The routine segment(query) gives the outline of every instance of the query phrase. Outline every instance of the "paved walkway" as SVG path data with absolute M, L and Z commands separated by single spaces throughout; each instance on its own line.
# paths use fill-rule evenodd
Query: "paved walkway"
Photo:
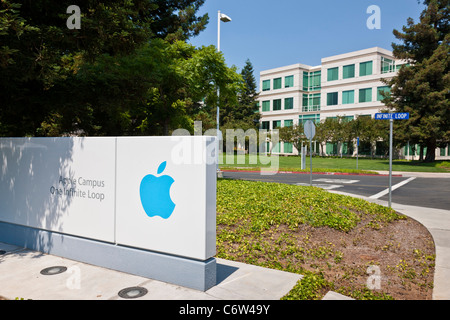
M 147 294 L 135 299 L 146 300 L 278 300 L 292 289 L 302 275 L 254 266 L 221 259 L 217 259 L 217 277 L 218 285 L 204 292 L 103 268 L 55 256 L 29 250 L 8 244 L 0 243 L 0 249 L 3 253 L 0 257 L 0 295 L 8 299 L 59 300 L 122 300 L 118 293 L 124 288 L 139 287 L 147 289 Z M 55 266 L 63 266 L 67 268 L 66 272 L 50 275 L 41 275 L 41 270 Z

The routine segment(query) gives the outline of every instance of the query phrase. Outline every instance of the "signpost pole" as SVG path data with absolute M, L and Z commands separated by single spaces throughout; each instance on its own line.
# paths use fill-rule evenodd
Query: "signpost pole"
M 393 120 L 392 118 L 388 121 L 390 121 L 390 132 L 389 151 L 389 208 L 391 208 L 392 190 L 392 162 L 393 142 Z
M 315 135 L 315 129 L 316 129 L 314 124 L 311 120 L 307 120 L 304 125 L 304 133 L 307 139 L 309 139 L 310 149 L 310 186 L 312 186 L 312 140 Z
M 359 137 L 357 137 L 357 145 L 356 152 L 357 150 L 356 159 L 356 168 L 358 171 L 358 162 L 359 146 Z
M 401 113 L 376 113 L 375 116 L 375 120 L 385 120 L 389 119 L 390 123 L 390 127 L 389 150 L 389 199 L 388 204 L 390 209 L 391 207 L 392 193 L 392 168 L 393 146 L 393 123 L 394 119 L 397 120 L 405 120 L 409 119 L 409 114 L 408 112 L 405 112 Z
M 309 149 L 310 155 L 310 186 L 312 186 L 312 142 L 311 138 L 309 139 L 310 145 L 310 151 Z

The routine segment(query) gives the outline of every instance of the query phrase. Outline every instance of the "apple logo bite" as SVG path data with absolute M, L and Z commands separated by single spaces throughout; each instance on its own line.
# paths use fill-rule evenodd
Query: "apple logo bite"
M 175 204 L 170 197 L 170 189 L 174 181 L 172 177 L 165 175 L 159 177 L 149 174 L 142 179 L 140 186 L 140 198 L 144 210 L 149 217 L 160 216 L 161 218 L 166 219 L 170 217 L 174 210 Z M 166 160 L 158 166 L 157 174 L 159 175 L 166 169 Z

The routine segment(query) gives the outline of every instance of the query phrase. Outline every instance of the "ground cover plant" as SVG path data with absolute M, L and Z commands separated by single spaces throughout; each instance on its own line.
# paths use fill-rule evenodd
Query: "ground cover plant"
M 432 238 L 427 229 L 416 221 L 398 213 L 391 209 L 356 198 L 330 193 L 317 187 L 307 187 L 273 183 L 219 179 L 217 186 L 217 257 L 305 275 L 283 299 L 321 299 L 330 289 L 357 299 L 431 299 L 434 273 L 435 248 Z

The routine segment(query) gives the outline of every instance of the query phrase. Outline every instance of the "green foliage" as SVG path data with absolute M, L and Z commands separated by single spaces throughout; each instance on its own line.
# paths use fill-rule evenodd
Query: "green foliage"
M 110 135 L 167 134 L 175 128 L 182 127 L 192 130 L 193 119 L 201 107 L 197 101 L 215 95 L 211 82 L 216 83 L 224 93 L 224 101 L 234 102 L 242 82 L 235 69 L 226 67 L 223 57 L 212 47 L 196 49 L 185 42 L 189 37 L 199 34 L 205 27 L 208 21 L 208 15 L 197 16 L 198 10 L 205 0 L 151 0 L 123 1 L 115 0 L 105 3 L 89 0 L 80 1 L 76 3 L 81 9 L 81 29 L 69 30 L 66 26 L 66 8 L 73 3 L 69 1 L 52 2 L 47 0 L 29 1 L 18 4 L 11 0 L 0 2 L 0 135 L 5 136 Z
M 391 96 L 386 98 L 382 101 L 391 109 L 401 112 L 410 112 L 409 120 L 397 122 L 395 130 L 397 140 L 406 144 L 407 141 L 427 147 L 426 162 L 431 162 L 435 160 L 435 150 L 438 144 L 450 142 L 450 110 L 449 106 L 450 90 L 450 33 L 449 18 L 450 10 L 447 0 L 431 0 L 425 2 L 427 8 L 422 12 L 419 22 L 415 24 L 411 17 L 407 22 L 407 26 L 403 27 L 402 32 L 394 30 L 394 34 L 402 43 L 393 45 L 393 53 L 396 58 L 405 60 L 409 65 L 401 68 L 396 76 L 386 82 L 391 88 Z
M 244 216 L 249 230 L 261 232 L 275 225 L 285 225 L 293 230 L 300 224 L 305 223 L 315 227 L 326 226 L 340 231 L 347 232 L 353 229 L 360 220 L 362 215 L 370 215 L 374 221 L 387 222 L 402 218 L 391 209 L 359 199 L 331 193 L 317 187 L 301 187 L 283 184 L 246 181 L 218 180 L 217 219 L 218 224 L 231 225 Z
M 305 275 L 283 299 L 287 300 L 308 299 L 320 299 L 327 291 L 335 289 L 333 283 L 326 280 L 321 271 L 314 272 L 303 269 L 301 262 L 308 261 L 313 264 L 315 260 L 330 258 L 338 265 L 343 257 L 343 253 L 335 249 L 333 244 L 324 239 L 324 243 L 307 248 L 299 245 L 298 232 L 300 225 L 331 228 L 343 233 L 350 232 L 364 218 L 367 228 L 377 228 L 392 221 L 405 218 L 391 209 L 359 199 L 330 193 L 318 188 L 273 183 L 242 181 L 219 179 L 217 186 L 217 256 L 221 258 L 240 261 L 265 267 L 298 273 Z M 381 298 L 377 294 L 366 291 L 361 293 L 356 289 L 354 298 L 369 299 Z M 308 243 L 308 236 L 306 232 L 303 243 Z M 380 296 L 385 300 L 389 296 Z
M 332 284 L 325 280 L 322 273 L 317 274 L 309 272 L 307 272 L 304 277 L 300 280 L 298 282 L 291 291 L 282 298 L 282 300 L 320 300 L 323 296 L 322 291 L 328 291 L 332 288 Z

